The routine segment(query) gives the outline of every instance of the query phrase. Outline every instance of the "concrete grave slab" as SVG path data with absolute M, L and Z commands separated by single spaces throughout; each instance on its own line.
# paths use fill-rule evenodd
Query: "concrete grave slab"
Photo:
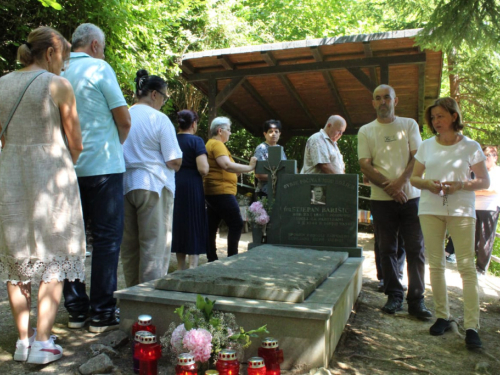
M 302 302 L 295 303 L 287 302 L 202 294 L 204 296 L 216 301 L 215 308 L 220 311 L 234 313 L 237 324 L 248 330 L 267 324 L 270 335 L 278 339 L 280 347 L 284 350 L 285 361 L 281 365 L 281 369 L 288 370 L 298 365 L 306 364 L 309 368 L 327 366 L 332 356 L 361 289 L 362 281 L 362 257 L 347 259 L 330 275 Z M 120 300 L 120 329 L 130 333 L 132 325 L 140 314 L 151 314 L 159 336 L 163 335 L 172 321 L 181 324 L 174 310 L 185 303 L 195 303 L 197 294 L 193 293 L 161 290 L 155 288 L 155 282 L 149 282 L 116 292 L 114 296 Z M 253 339 L 252 345 L 244 351 L 244 359 L 257 355 L 260 339 Z M 330 251 L 322 251 L 322 254 L 336 254 Z M 256 247 L 251 253 L 260 249 Z M 212 267 L 213 262 L 206 267 Z
M 331 252 L 312 250 L 306 248 L 296 249 L 282 246 L 262 245 L 249 252 L 191 269 L 173 273 L 155 281 L 155 289 L 233 297 L 239 297 L 252 299 L 291 302 L 302 302 L 330 275 L 347 259 L 349 253 L 341 252 Z

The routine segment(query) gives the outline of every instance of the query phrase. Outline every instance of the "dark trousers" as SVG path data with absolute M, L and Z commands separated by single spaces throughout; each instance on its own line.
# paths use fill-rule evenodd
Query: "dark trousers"
M 404 246 L 404 241 L 402 237 L 401 233 L 399 233 L 398 240 L 398 246 L 397 259 L 399 275 L 400 281 L 403 277 L 404 269 L 406 258 L 406 254 Z M 384 279 L 382 267 L 381 262 L 380 250 L 378 245 L 375 227 L 377 225 L 373 221 L 374 231 L 374 246 L 375 260 L 377 272 L 377 278 L 379 281 Z
M 378 244 L 380 249 L 381 261 L 384 282 L 385 294 L 403 300 L 404 292 L 399 276 L 398 257 L 398 237 L 400 233 L 404 241 L 406 253 L 408 281 L 408 291 L 407 300 L 409 304 L 417 303 L 422 299 L 425 288 L 424 278 L 425 274 L 425 262 L 423 237 L 418 216 L 418 208 L 419 198 L 414 198 L 403 204 L 393 201 L 371 201 L 371 208 L 374 221 Z
M 228 251 L 228 256 L 232 256 L 238 254 L 238 244 L 241 236 L 243 225 L 243 221 L 241 217 L 239 205 L 234 195 L 228 194 L 221 195 L 209 195 L 205 196 L 207 207 L 208 226 L 209 238 L 209 248 L 207 254 L 207 258 L 209 262 L 217 260 L 216 237 L 217 231 L 222 219 L 228 227 L 227 245 Z
M 495 211 L 476 210 L 476 220 L 475 243 L 475 250 L 477 255 L 476 266 L 477 270 L 483 273 L 487 271 L 491 258 L 499 214 L 499 208 Z
M 71 282 L 65 280 L 63 292 L 65 300 L 64 306 L 69 313 L 80 315 L 90 313 L 91 318 L 102 320 L 115 318 L 116 300 L 112 297 L 117 288 L 117 272 L 120 248 L 123 232 L 124 213 L 123 174 L 114 174 L 85 177 L 78 177 L 84 220 L 89 223 L 91 234 L 93 238 L 93 250 L 92 255 L 90 297 L 86 293 L 85 284 L 79 281 Z

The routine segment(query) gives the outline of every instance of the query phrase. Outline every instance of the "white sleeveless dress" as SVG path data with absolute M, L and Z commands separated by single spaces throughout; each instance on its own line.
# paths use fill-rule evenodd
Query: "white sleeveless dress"
M 9 281 L 13 284 L 68 279 L 72 281 L 79 279 L 83 281 L 85 273 L 85 236 L 78 184 L 71 157 L 66 145 L 59 111 L 50 94 L 49 85 L 54 75 L 46 71 L 35 79 L 26 92 L 13 117 L 5 133 L 5 145 L 0 157 L 0 277 L 3 282 Z M 0 125 L 6 123 L 9 114 L 27 83 L 37 72 L 31 71 L 25 72 L 14 72 L 0 78 Z

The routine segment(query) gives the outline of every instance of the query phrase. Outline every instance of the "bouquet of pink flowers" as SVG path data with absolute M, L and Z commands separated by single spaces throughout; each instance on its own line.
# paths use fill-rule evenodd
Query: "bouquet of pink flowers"
M 267 208 L 270 212 L 270 208 L 266 197 L 253 203 L 249 206 L 248 210 L 248 214 L 251 223 L 254 223 L 258 225 L 263 226 L 269 223 L 270 217 L 266 209 Z
M 183 323 L 179 325 L 172 322 L 164 336 L 159 339 L 164 350 L 164 354 L 170 356 L 171 363 L 176 363 L 177 356 L 182 353 L 191 353 L 194 357 L 195 361 L 202 363 L 206 363 L 210 360 L 214 360 L 220 350 L 229 347 L 235 350 L 240 351 L 251 344 L 250 337 L 256 337 L 258 333 L 268 333 L 265 325 L 256 330 L 245 332 L 243 328 L 236 325 L 235 318 L 233 314 L 219 312 L 212 310 L 215 302 L 198 295 L 196 305 L 184 305 L 175 310 L 181 319 Z

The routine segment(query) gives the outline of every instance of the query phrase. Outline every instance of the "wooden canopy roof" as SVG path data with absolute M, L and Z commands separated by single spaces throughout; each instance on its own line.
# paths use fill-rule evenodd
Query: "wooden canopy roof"
M 211 120 L 217 115 L 217 109 L 221 108 L 254 135 L 261 136 L 263 121 L 270 119 L 280 119 L 283 125 L 282 142 L 295 135 L 309 135 L 322 128 L 331 114 L 343 115 L 347 122 L 346 134 L 356 134 L 359 127 L 375 119 L 376 115 L 371 102 L 373 89 L 380 84 L 387 83 L 393 86 L 399 99 L 396 115 L 413 118 L 422 126 L 424 109 L 431 101 L 439 96 L 443 58 L 441 51 L 420 50 L 414 40 L 419 30 L 399 31 L 269 44 L 190 53 L 183 56 L 181 68 L 186 79 L 208 96 Z

